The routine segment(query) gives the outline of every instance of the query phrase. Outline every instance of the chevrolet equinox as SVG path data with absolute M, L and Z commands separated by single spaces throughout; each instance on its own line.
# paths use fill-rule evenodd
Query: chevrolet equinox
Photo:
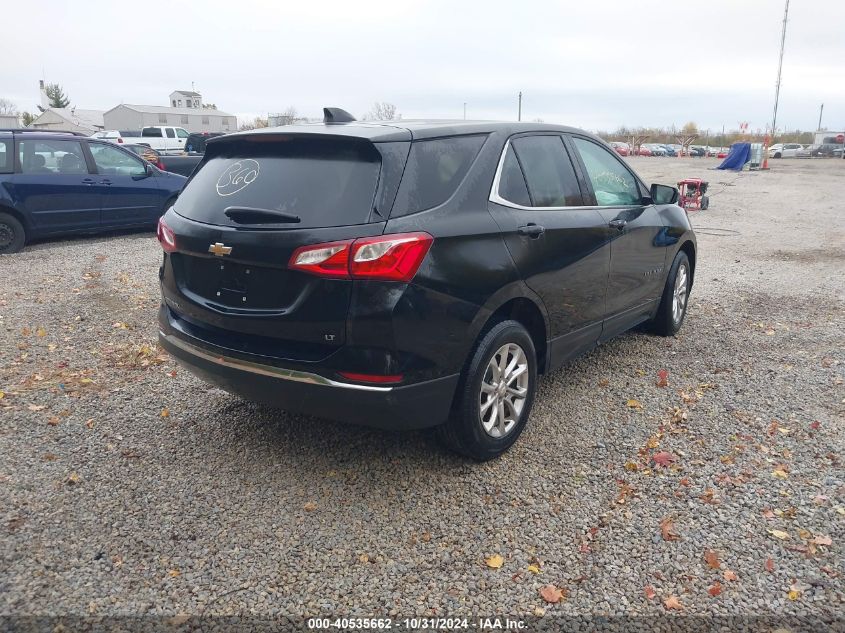
M 358 122 L 343 110 L 327 107 L 323 123 L 267 128 L 209 139 L 205 155 L 176 202 L 160 220 L 157 237 L 163 249 L 159 321 L 161 345 L 198 376 L 240 396 L 293 411 L 391 429 L 438 427 L 439 436 L 450 448 L 480 461 L 495 457 L 512 445 L 527 424 L 539 376 L 616 335 L 645 322 L 657 335 L 674 336 L 684 321 L 696 263 L 696 239 L 684 210 L 677 205 L 677 189 L 662 185 L 647 186 L 600 138 L 576 129 L 548 124 L 453 121 Z

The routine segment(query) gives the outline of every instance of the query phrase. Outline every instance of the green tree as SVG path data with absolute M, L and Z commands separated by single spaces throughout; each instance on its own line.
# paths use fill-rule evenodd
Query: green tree
M 36 119 L 36 115 L 29 112 L 25 111 L 21 113 L 21 121 L 24 127 L 29 127 L 34 120 Z
M 57 108 L 67 108 L 70 104 L 70 100 L 58 83 L 45 84 L 45 92 L 48 98 L 50 107 Z

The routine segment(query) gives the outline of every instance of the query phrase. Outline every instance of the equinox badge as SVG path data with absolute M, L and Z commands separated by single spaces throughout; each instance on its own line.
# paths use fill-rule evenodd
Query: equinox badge
M 228 255 L 232 252 L 232 247 L 226 246 L 223 243 L 217 242 L 210 245 L 207 251 L 217 256 L 221 256 Z

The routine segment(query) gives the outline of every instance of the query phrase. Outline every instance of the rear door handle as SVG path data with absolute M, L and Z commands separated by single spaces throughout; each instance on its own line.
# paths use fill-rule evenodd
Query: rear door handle
M 625 220 L 616 218 L 616 219 L 611 220 L 608 224 L 609 227 L 618 229 L 618 230 L 622 231 L 628 222 Z
M 82 181 L 82 183 L 88 185 L 92 185 L 95 183 L 94 179 L 90 178 L 84 178 Z
M 109 185 L 111 185 L 113 181 L 106 179 L 100 181 L 100 184 Z
M 536 224 L 530 223 L 530 224 L 523 226 L 518 227 L 518 235 L 530 236 L 533 240 L 539 238 L 545 231 L 544 227 Z

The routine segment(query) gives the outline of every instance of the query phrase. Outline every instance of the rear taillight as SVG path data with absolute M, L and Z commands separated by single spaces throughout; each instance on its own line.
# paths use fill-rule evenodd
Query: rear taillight
M 294 252 L 289 263 L 290 268 L 325 277 L 381 280 L 408 282 L 413 278 L 430 248 L 434 238 L 429 234 L 422 232 L 387 235 L 319 244 L 301 247 Z
M 164 163 L 159 160 L 155 164 L 156 167 L 162 171 L 166 171 L 166 169 Z
M 124 139 L 123 141 L 122 137 L 118 137 L 117 141 L 119 145 L 120 144 L 124 143 Z
M 381 375 L 365 374 L 350 372 L 338 372 L 340 376 L 352 381 L 380 384 L 388 384 L 401 382 L 403 379 L 403 375 Z
M 175 235 L 171 228 L 168 226 L 163 217 L 160 217 L 157 227 L 157 238 L 161 245 L 164 251 L 169 253 L 176 251 L 176 240 Z

